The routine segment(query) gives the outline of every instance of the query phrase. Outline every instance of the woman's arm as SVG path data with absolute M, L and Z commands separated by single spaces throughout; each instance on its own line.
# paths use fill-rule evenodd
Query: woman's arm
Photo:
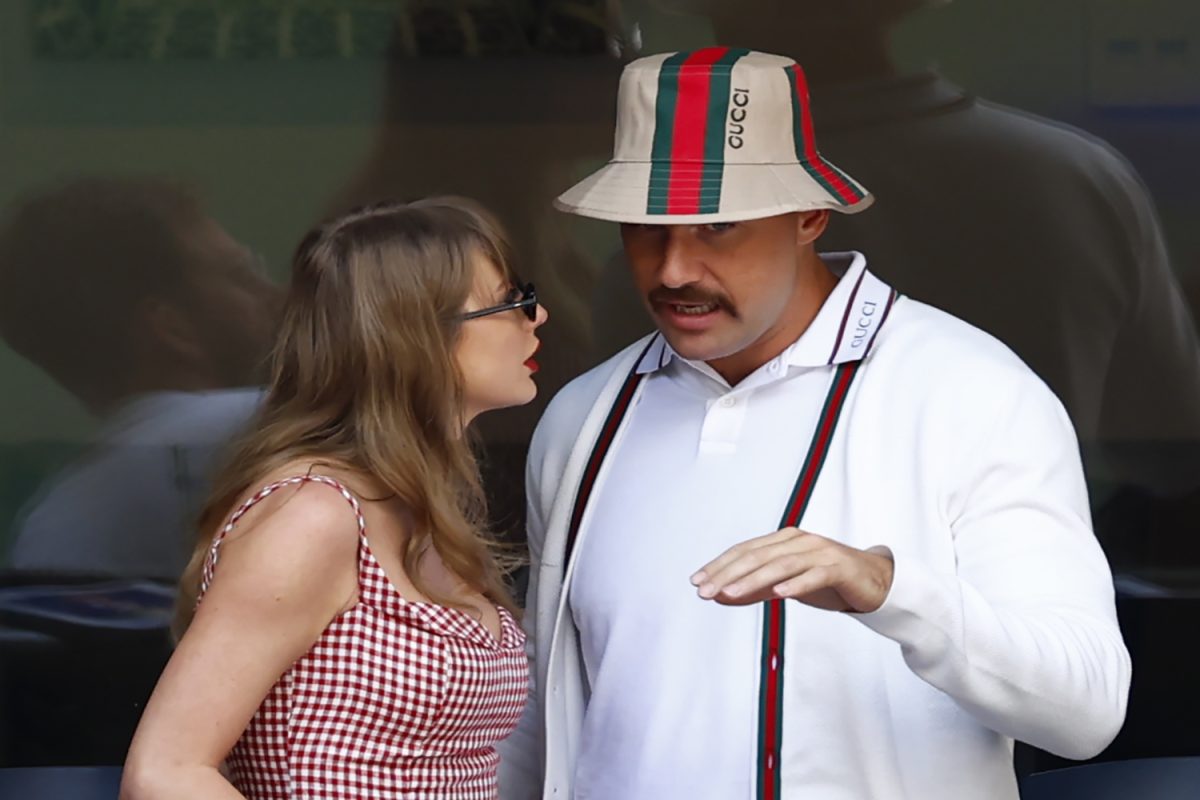
M 122 782 L 120 800 L 222 800 L 242 797 L 219 772 L 220 765 L 279 676 L 304 654 L 336 615 L 353 604 L 357 594 L 357 522 L 345 499 L 322 485 L 301 484 L 297 489 L 276 492 L 251 509 L 222 545 L 216 576 L 187 631 L 165 669 L 146 708 L 129 751 Z

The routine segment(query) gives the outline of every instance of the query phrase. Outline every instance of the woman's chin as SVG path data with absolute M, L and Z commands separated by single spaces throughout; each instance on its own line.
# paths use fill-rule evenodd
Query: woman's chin
M 515 390 L 510 396 L 493 398 L 487 402 L 476 405 L 480 409 L 479 414 L 527 405 L 537 397 L 537 387 L 531 378 L 527 378 L 525 386 Z
M 531 376 L 527 380 L 528 385 L 520 395 L 520 399 L 510 405 L 517 406 L 525 405 L 531 402 L 536 398 L 538 391 L 537 386 Z

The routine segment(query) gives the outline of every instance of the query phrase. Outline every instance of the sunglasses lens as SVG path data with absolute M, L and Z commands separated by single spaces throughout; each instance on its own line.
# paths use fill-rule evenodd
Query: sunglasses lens
M 532 301 L 522 309 L 527 317 L 531 321 L 536 321 L 538 310 L 538 306 L 535 289 L 533 283 L 527 283 L 523 289 L 523 296 L 521 300 Z

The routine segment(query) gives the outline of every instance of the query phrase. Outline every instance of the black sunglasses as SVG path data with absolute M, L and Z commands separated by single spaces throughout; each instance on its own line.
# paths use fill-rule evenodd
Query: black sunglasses
M 537 311 L 538 301 L 533 283 L 528 283 L 519 289 L 514 289 L 513 292 L 520 291 L 520 298 L 514 301 L 466 313 L 461 316 L 463 321 L 521 308 L 527 318 L 531 321 L 536 321 L 538 310 Z

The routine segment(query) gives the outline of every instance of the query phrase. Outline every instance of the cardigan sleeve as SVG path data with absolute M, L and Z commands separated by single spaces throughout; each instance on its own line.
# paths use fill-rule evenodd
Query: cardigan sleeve
M 1123 723 L 1131 674 L 1130 659 L 1117 625 L 1111 571 L 1091 529 L 1086 490 L 1074 432 L 1059 401 L 1032 374 L 1008 376 L 988 398 L 958 398 L 940 407 L 942 427 L 953 431 L 951 457 L 943 460 L 941 503 L 950 530 L 921 533 L 952 536 L 956 566 L 953 572 L 937 571 L 914 554 L 893 550 L 895 573 L 888 597 L 877 611 L 856 616 L 863 624 L 898 643 L 908 667 L 991 729 L 1064 757 L 1080 759 L 1096 755 L 1113 739 Z
M 544 733 L 539 694 L 537 690 L 536 638 L 539 578 L 546 527 L 542 506 L 541 465 L 544 455 L 541 439 L 536 431 L 527 461 L 525 481 L 527 497 L 526 533 L 529 552 L 529 577 L 525 600 L 523 624 L 526 635 L 526 650 L 530 665 L 530 678 L 527 702 L 517 728 L 497 746 L 501 758 L 498 773 L 501 800 L 533 800 L 541 796 L 544 770 L 542 759 L 545 750 L 543 739 Z

